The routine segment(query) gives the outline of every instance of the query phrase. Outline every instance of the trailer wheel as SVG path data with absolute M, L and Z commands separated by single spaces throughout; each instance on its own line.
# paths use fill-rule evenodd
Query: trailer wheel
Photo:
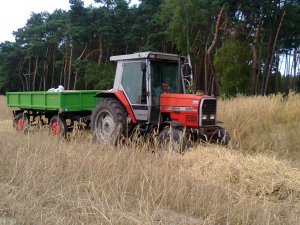
M 92 113 L 91 124 L 93 135 L 93 140 L 100 142 L 107 142 L 115 145 L 119 142 L 122 137 L 127 136 L 125 135 L 128 130 L 128 121 L 127 123 L 128 114 L 123 106 L 117 99 L 113 98 L 106 98 L 98 104 L 95 108 Z
M 26 134 L 28 133 L 29 127 L 29 122 L 27 114 L 22 112 L 23 113 L 18 113 L 16 117 L 15 117 L 13 122 L 13 126 L 16 130 L 18 132 L 24 132 Z
M 51 135 L 55 137 L 66 137 L 67 129 L 67 125 L 65 119 L 56 115 L 52 117 L 49 123 L 49 130 Z
M 171 126 L 171 127 L 168 126 L 163 129 L 160 133 L 158 138 L 159 144 L 159 149 L 162 154 L 169 153 L 176 153 L 183 154 L 186 150 L 188 146 L 188 142 L 186 137 L 182 131 L 178 129 Z

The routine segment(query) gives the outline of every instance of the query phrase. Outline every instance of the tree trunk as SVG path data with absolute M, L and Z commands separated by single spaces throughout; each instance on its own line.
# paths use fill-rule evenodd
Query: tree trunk
M 216 76 L 213 59 L 213 51 L 217 43 L 217 42 L 219 35 L 220 24 L 221 20 L 224 10 L 224 5 L 221 9 L 216 23 L 215 30 L 214 38 L 210 46 L 207 51 L 206 77 L 207 79 L 208 70 L 209 69 L 213 78 L 212 80 L 214 81 L 212 85 L 216 85 L 216 87 L 214 90 L 212 86 L 212 91 L 213 89 L 215 93 L 210 93 L 213 94 L 217 94 L 217 93 L 219 89 L 219 84 L 217 79 Z M 208 68 L 207 67 L 208 65 Z
M 69 62 L 68 77 L 67 90 L 71 89 L 70 88 L 71 78 L 72 71 L 73 55 L 73 46 L 71 43 L 70 50 L 70 58 Z
M 98 65 L 100 66 L 102 61 L 103 53 L 103 48 L 102 35 L 103 34 L 99 33 L 99 50 Z
M 196 54 L 195 59 L 195 64 L 194 75 L 195 85 L 197 90 L 202 90 L 200 89 L 204 90 L 203 82 L 201 82 L 201 78 L 200 74 L 202 73 L 204 64 L 204 60 L 205 54 Z M 201 86 L 202 83 L 202 88 Z
M 20 63 L 18 63 L 18 75 L 21 81 L 22 87 L 22 91 L 25 91 L 25 85 L 22 75 L 22 69 L 23 65 Z
M 73 90 L 76 90 L 76 86 L 78 81 L 78 68 L 76 68 L 75 72 L 75 76 L 74 81 Z
M 214 86 L 215 81 L 215 77 L 213 76 L 212 75 L 211 86 L 211 95 L 217 96 L 215 94 L 215 84 Z
M 77 60 L 81 60 L 83 56 L 87 49 L 88 45 L 88 43 L 86 43 L 84 48 L 80 55 L 77 59 Z
M 264 91 L 264 95 L 267 95 L 268 83 L 270 75 L 272 70 L 272 66 L 273 60 L 275 53 L 276 45 L 279 34 L 282 24 L 286 11 L 284 11 L 281 18 L 276 34 L 274 41 L 271 57 L 270 64 L 266 78 L 266 81 Z
M 258 69 L 257 64 L 258 60 L 256 46 L 259 36 L 261 24 L 261 19 L 260 19 L 257 26 L 254 37 L 252 43 L 251 47 L 252 57 L 252 67 L 250 83 L 250 94 L 253 95 L 255 94 L 255 86 L 257 77 L 257 73 Z
M 42 91 L 42 87 L 43 77 L 43 73 L 40 79 L 39 85 L 39 89 L 37 90 Z
M 266 59 L 264 65 L 265 65 L 264 68 L 262 77 L 261 86 L 261 94 L 263 97 L 264 93 L 265 82 L 266 78 L 268 69 L 270 65 L 271 56 L 272 52 L 273 35 L 273 30 L 271 29 L 269 37 L 267 51 L 268 51 L 267 54 Z
M 252 67 L 250 83 L 250 94 L 253 95 L 255 94 L 255 87 L 257 76 L 257 54 L 256 47 L 254 43 L 253 42 L 251 47 L 252 55 Z
M 63 58 L 63 62 L 61 68 L 60 75 L 59 84 L 64 85 L 62 82 L 63 82 L 63 78 L 64 64 L 64 55 Z
M 48 74 L 48 70 L 49 66 L 48 59 L 46 61 L 45 73 L 44 77 L 43 82 L 44 91 L 46 91 L 47 87 L 47 82 Z
M 35 67 L 33 76 L 32 89 L 34 92 L 35 90 L 36 77 L 37 73 L 38 67 L 38 62 L 39 58 L 40 57 L 36 56 L 35 63 Z
M 78 80 L 78 68 L 76 68 L 75 73 L 74 83 L 73 86 L 73 90 L 76 90 L 76 88 Z M 77 60 L 81 60 L 84 54 L 85 53 L 88 46 L 87 42 L 83 50 L 80 55 L 77 59 Z
M 52 56 L 52 67 L 51 82 L 51 87 L 55 86 L 54 85 L 55 68 L 55 64 L 56 52 L 56 46 L 54 46 Z
M 199 36 L 201 33 L 201 29 L 199 29 L 195 38 L 193 42 L 193 46 L 196 46 L 194 49 L 194 72 L 194 77 L 193 75 L 195 87 L 196 90 L 200 90 L 201 88 L 200 86 L 201 84 L 201 75 L 204 59 L 205 54 L 201 54 L 201 48 L 197 46 L 196 42 L 197 44 Z M 202 90 L 204 90 L 204 88 L 202 88 Z
M 210 32 L 212 25 L 212 20 L 211 18 L 210 25 L 211 26 L 207 26 L 211 28 L 209 30 L 208 28 L 207 34 L 205 48 L 204 67 L 205 71 L 204 84 L 204 92 L 207 96 L 208 94 L 208 85 L 209 73 L 208 56 L 207 54 L 208 50 L 208 44 L 209 40 Z
M 257 94 L 261 92 L 259 89 L 259 83 L 261 75 L 261 62 L 262 52 L 262 48 L 264 41 L 264 37 L 262 36 L 260 43 L 259 49 L 258 60 L 258 70 L 255 86 L 255 95 L 259 95 Z
M 275 58 L 276 71 L 275 72 L 275 94 L 277 94 L 279 90 L 279 55 L 277 54 Z
M 109 58 L 108 60 L 109 54 L 109 46 L 108 45 L 110 44 L 107 44 L 106 49 L 106 57 L 105 62 L 108 62 Z
M 65 56 L 65 52 L 64 50 L 63 61 L 60 74 L 59 84 L 64 86 L 63 80 L 64 76 L 64 72 L 65 62 L 64 64 L 65 58 L 64 60 Z
M 66 75 L 67 71 L 68 57 L 68 51 L 67 47 L 65 47 L 64 62 L 63 76 L 64 84 L 63 86 L 66 87 L 67 82 Z
M 44 66 L 43 81 L 43 88 L 45 92 L 47 84 L 48 69 L 49 52 L 49 46 L 47 46 L 47 48 L 45 58 Z
M 31 79 L 31 55 L 29 55 L 29 61 L 28 70 L 28 74 L 24 75 L 28 77 L 26 79 L 27 87 L 27 91 L 30 91 L 31 89 L 31 81 L 30 83 Z
M 84 83 L 85 90 L 89 89 L 88 88 L 88 83 L 85 78 Z
M 296 85 L 297 83 L 297 51 L 295 47 L 293 54 L 293 70 L 294 68 L 293 75 L 294 73 L 293 78 L 294 82 L 293 83 L 293 90 L 296 91 L 297 91 Z
M 208 67 L 209 69 L 208 62 L 208 57 L 206 53 L 205 55 L 205 60 L 204 58 L 205 64 L 205 71 L 204 86 L 204 91 L 205 95 L 208 95 L 208 79 L 209 75 L 208 72 L 209 74 Z

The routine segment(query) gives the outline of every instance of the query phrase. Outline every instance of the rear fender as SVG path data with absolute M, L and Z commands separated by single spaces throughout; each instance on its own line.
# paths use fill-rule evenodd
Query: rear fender
M 94 96 L 96 97 L 109 98 L 114 97 L 118 99 L 125 108 L 133 123 L 136 124 L 136 119 L 133 113 L 133 111 L 129 102 L 123 91 L 102 91 L 98 93 Z
M 178 122 L 174 121 L 166 121 L 162 123 L 159 127 L 159 131 L 161 131 L 166 127 L 171 127 L 179 129 L 181 129 L 185 126 L 184 125 Z

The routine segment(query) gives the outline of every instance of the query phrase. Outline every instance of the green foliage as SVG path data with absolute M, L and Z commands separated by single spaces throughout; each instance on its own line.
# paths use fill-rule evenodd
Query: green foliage
M 0 44 L 0 91 L 12 90 L 25 90 L 25 79 L 24 74 L 30 74 L 29 79 L 30 87 L 34 86 L 35 90 L 44 89 L 60 82 L 68 82 L 70 87 L 83 88 L 111 88 L 114 74 L 113 67 L 109 62 L 109 58 L 113 55 L 134 53 L 140 51 L 157 51 L 174 53 L 179 51 L 182 55 L 191 54 L 194 76 L 197 82 L 196 87 L 203 90 L 204 76 L 204 60 L 207 49 L 212 43 L 217 17 L 222 6 L 226 7 L 221 20 L 218 39 L 215 48 L 223 47 L 216 51 L 215 61 L 220 87 L 220 92 L 224 95 L 234 95 L 238 92 L 247 93 L 250 74 L 250 48 L 257 27 L 261 24 L 256 47 L 259 58 L 257 63 L 261 73 L 268 70 L 267 63 L 270 59 L 272 46 L 281 16 L 285 10 L 286 13 L 276 46 L 276 54 L 290 52 L 295 49 L 299 52 L 300 38 L 300 5 L 298 0 L 286 0 L 264 1 L 254 0 L 240 1 L 232 0 L 228 1 L 220 0 L 141 0 L 139 5 L 129 6 L 129 0 L 93 0 L 101 5 L 97 7 L 91 6 L 85 8 L 82 0 L 69 0 L 70 11 L 56 10 L 52 13 L 44 12 L 32 13 L 28 19 L 26 25 L 14 32 L 16 41 L 12 43 L 8 42 Z M 290 84 L 298 84 L 292 76 L 288 82 L 286 78 L 281 77 L 280 85 L 274 81 L 274 75 L 270 73 L 270 85 L 269 90 L 273 90 L 275 82 L 279 90 L 288 90 Z M 257 79 L 261 87 L 262 75 Z M 36 71 L 36 76 L 33 82 L 33 75 Z M 71 45 L 73 52 L 71 60 Z M 270 66 L 274 69 L 274 62 Z M 235 40 L 244 40 L 242 43 Z M 67 80 L 70 73 L 70 82 Z
M 138 51 L 160 51 L 162 44 L 166 42 L 165 29 L 165 25 L 161 24 L 160 17 L 161 10 L 160 5 L 162 4 L 162 0 L 142 0 L 138 8 L 135 10 L 133 15 L 136 22 L 135 23 L 133 31 L 140 39 L 136 39 L 138 44 Z
M 196 46 L 200 44 L 204 45 L 207 34 L 205 31 L 210 24 L 210 19 L 211 15 L 217 14 L 221 7 L 220 1 L 216 0 L 210 1 L 212 0 L 165 0 L 162 6 L 161 21 L 167 28 L 168 35 L 171 41 L 176 44 L 178 50 L 184 53 L 188 51 L 192 51 Z
M 0 93 L 2 94 L 4 91 L 7 84 L 6 79 L 6 77 L 2 74 L 0 74 Z M 3 69 L 1 68 L 0 68 L 1 71 Z
M 22 90 L 18 87 L 20 87 L 20 81 L 17 75 L 17 74 L 22 72 L 18 70 L 19 66 L 22 62 L 25 54 L 22 48 L 16 43 L 9 42 L 5 42 L 0 44 L 0 93 L 2 94 L 10 90 Z
M 230 96 L 234 96 L 238 93 L 244 94 L 248 93 L 249 81 L 250 65 L 249 67 L 250 52 L 248 46 L 234 39 L 230 39 L 225 42 L 223 46 L 217 50 L 215 57 L 215 67 L 221 84 L 220 91 L 220 95 Z
M 85 71 L 84 78 L 88 85 L 92 85 L 95 89 L 104 89 L 102 90 L 110 89 L 112 88 L 114 79 L 114 65 L 109 63 L 104 65 L 100 66 L 94 63 L 87 63 L 85 67 Z

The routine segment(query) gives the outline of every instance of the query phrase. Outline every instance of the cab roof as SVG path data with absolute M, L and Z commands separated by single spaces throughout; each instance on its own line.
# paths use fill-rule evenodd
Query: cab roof
M 124 55 L 111 56 L 109 61 L 120 61 L 127 60 L 144 59 L 157 59 L 174 61 L 178 61 L 179 59 L 179 55 L 173 54 L 164 53 L 158 52 L 141 52 L 132 54 Z

